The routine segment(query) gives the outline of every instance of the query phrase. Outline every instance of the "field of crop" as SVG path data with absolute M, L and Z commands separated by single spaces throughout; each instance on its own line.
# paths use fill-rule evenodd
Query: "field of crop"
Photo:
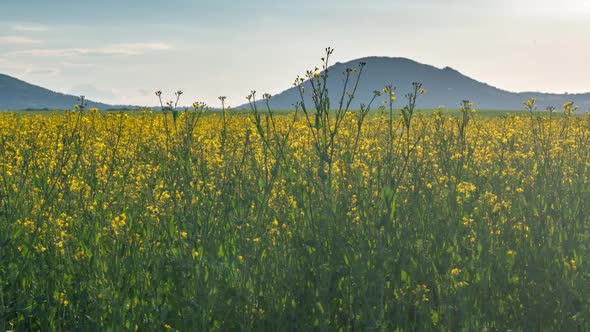
M 458 118 L 439 113 L 412 116 L 350 112 L 316 116 L 303 112 L 276 115 L 271 112 L 236 113 L 196 110 L 171 114 L 145 112 L 132 115 L 91 111 L 44 115 L 0 114 L 0 330 L 176 330 L 183 331 L 274 330 L 279 331 L 346 330 L 588 330 L 590 326 L 590 264 L 586 263 L 590 248 L 590 117 L 567 114 L 561 117 L 541 116 L 535 113 L 481 118 L 465 104 Z

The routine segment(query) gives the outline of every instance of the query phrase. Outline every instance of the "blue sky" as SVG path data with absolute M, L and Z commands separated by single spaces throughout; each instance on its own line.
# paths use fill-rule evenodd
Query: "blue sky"
M 277 93 L 290 86 L 296 76 L 317 65 L 323 49 L 328 46 L 335 47 L 334 60 L 342 62 L 370 55 L 405 57 L 439 67 L 450 66 L 467 75 L 498 87 L 515 91 L 590 92 L 590 46 L 587 41 L 590 33 L 590 4 L 583 0 L 511 0 L 418 0 L 412 1 L 390 0 L 259 1 L 201 0 L 105 0 L 99 1 L 47 0 L 0 0 L 0 72 L 61 92 L 86 95 L 90 98 L 111 103 L 150 105 L 158 103 L 152 91 L 161 90 L 171 98 L 175 90 L 182 88 L 184 105 L 199 100 L 215 106 L 219 95 L 226 95 L 231 105 L 243 104 L 250 90 Z

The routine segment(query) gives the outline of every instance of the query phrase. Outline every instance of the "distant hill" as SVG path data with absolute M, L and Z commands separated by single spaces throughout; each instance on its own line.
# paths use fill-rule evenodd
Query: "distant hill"
M 78 96 L 68 95 L 56 92 L 37 86 L 28 83 L 7 75 L 0 74 L 0 110 L 46 109 L 72 109 L 74 105 L 78 102 Z M 105 109 L 114 108 L 114 106 L 96 102 L 88 101 L 87 108 L 94 108 Z
M 380 90 L 387 85 L 395 85 L 398 98 L 396 102 L 397 107 L 401 107 L 405 102 L 404 95 L 410 91 L 412 82 L 421 82 L 427 93 L 418 99 L 417 108 L 436 108 L 443 104 L 448 108 L 457 108 L 462 100 L 470 100 L 477 109 L 510 110 L 521 110 L 523 102 L 532 97 L 536 98 L 540 109 L 544 109 L 549 106 L 553 106 L 559 109 L 565 102 L 572 101 L 581 106 L 584 111 L 590 109 L 590 93 L 580 94 L 555 94 L 531 92 L 514 93 L 491 86 L 468 77 L 449 67 L 442 69 L 420 63 L 404 58 L 378 57 L 367 57 L 344 63 L 338 63 L 328 68 L 329 72 L 328 86 L 332 107 L 337 107 L 337 102 L 342 92 L 343 82 L 343 72 L 348 68 L 357 68 L 360 62 L 366 63 L 355 98 L 350 109 L 358 109 L 361 103 L 368 103 L 372 96 L 374 90 Z M 299 92 L 293 87 L 273 96 L 270 102 L 271 109 L 294 109 L 293 104 L 300 100 Z M 304 84 L 306 91 L 306 104 L 311 106 L 310 85 L 308 80 Z M 238 108 L 249 108 L 248 103 Z
M 360 62 L 366 63 L 351 109 L 358 109 L 361 103 L 366 103 L 371 99 L 374 90 L 380 90 L 387 85 L 395 85 L 398 98 L 395 107 L 401 107 L 405 102 L 404 96 L 411 88 L 412 82 L 421 82 L 427 93 L 419 98 L 417 108 L 438 108 L 441 104 L 448 108 L 457 108 L 462 100 L 470 100 L 476 109 L 509 110 L 521 110 L 523 101 L 535 97 L 541 110 L 551 105 L 559 109 L 565 102 L 572 101 L 581 106 L 581 111 L 590 110 L 590 93 L 578 94 L 556 94 L 532 92 L 514 93 L 491 86 L 468 77 L 449 67 L 441 69 L 403 58 L 379 57 L 367 57 L 343 63 L 337 63 L 329 68 L 328 86 L 332 103 L 332 107 L 336 107 L 343 88 L 343 73 L 348 68 L 357 68 Z M 58 93 L 0 73 L 0 110 L 43 109 L 71 109 L 77 102 L 77 96 Z M 294 109 L 293 105 L 300 100 L 299 93 L 296 88 L 290 88 L 272 97 L 270 104 L 273 109 L 282 110 Z M 110 109 L 115 108 L 130 108 L 133 106 L 115 106 L 88 100 L 88 108 Z M 306 88 L 306 104 L 311 106 L 310 81 L 303 83 Z M 249 108 L 248 103 L 236 108 Z M 374 108 L 380 106 L 375 102 Z

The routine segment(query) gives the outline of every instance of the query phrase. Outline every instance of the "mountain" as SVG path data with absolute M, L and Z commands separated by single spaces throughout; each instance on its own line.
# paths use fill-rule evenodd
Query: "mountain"
M 472 101 L 476 109 L 509 110 L 521 110 L 523 102 L 535 96 L 540 109 L 553 106 L 559 109 L 565 102 L 572 101 L 579 105 L 585 110 L 590 109 L 590 93 L 580 94 L 556 94 L 532 92 L 515 93 L 500 89 L 472 79 L 449 67 L 442 69 L 420 63 L 404 58 L 378 57 L 367 57 L 344 63 L 337 63 L 329 68 L 328 88 L 332 108 L 336 108 L 343 89 L 343 74 L 347 68 L 357 68 L 360 62 L 366 63 L 351 109 L 359 109 L 360 103 L 368 103 L 372 97 L 374 90 L 380 90 L 387 85 L 395 85 L 398 99 L 395 104 L 399 109 L 406 102 L 404 95 L 412 89 L 412 82 L 421 82 L 428 92 L 418 98 L 417 108 L 437 108 L 441 105 L 451 108 L 458 108 L 462 100 Z M 273 96 L 270 102 L 271 108 L 279 110 L 284 109 L 294 109 L 293 104 L 301 100 L 297 88 L 293 87 Z M 308 107 L 312 106 L 310 94 L 311 88 L 310 81 L 303 82 L 306 96 L 305 102 Z M 238 108 L 249 108 L 248 103 Z M 379 103 L 374 103 L 373 108 L 379 107 Z M 262 102 L 258 101 L 258 106 L 263 106 Z M 376 99 L 380 102 L 384 97 Z
M 470 100 L 476 109 L 513 110 L 521 110 L 523 102 L 533 97 L 536 98 L 540 110 L 552 105 L 558 109 L 566 102 L 573 101 L 585 111 L 590 109 L 590 93 L 580 94 L 556 94 L 533 92 L 514 93 L 491 86 L 468 77 L 449 67 L 441 69 L 403 58 L 379 57 L 367 57 L 343 63 L 336 63 L 328 68 L 329 72 L 328 86 L 332 108 L 336 108 L 342 92 L 343 84 L 343 74 L 347 68 L 357 68 L 360 62 L 366 63 L 351 109 L 360 109 L 360 103 L 368 103 L 372 97 L 374 90 L 380 90 L 387 85 L 395 85 L 398 98 L 395 104 L 398 108 L 404 105 L 405 101 L 404 95 L 411 90 L 412 82 L 421 82 L 428 92 L 418 98 L 417 108 L 432 109 L 444 105 L 448 108 L 458 108 L 462 100 Z M 78 101 L 76 96 L 54 92 L 25 82 L 9 76 L 0 74 L 0 110 L 41 109 L 71 109 Z M 300 100 L 299 91 L 293 87 L 273 96 L 270 102 L 271 109 L 286 110 L 294 109 L 294 104 Z M 126 106 L 114 106 L 96 102 L 88 101 L 88 108 L 106 109 Z M 306 105 L 311 106 L 311 83 L 307 80 L 304 84 Z M 385 97 L 380 97 L 373 105 L 375 109 Z M 248 109 L 250 105 L 246 104 L 236 108 Z M 258 100 L 258 107 L 264 107 L 263 102 Z
M 0 74 L 0 110 L 46 109 L 72 109 L 74 105 L 78 102 L 78 96 L 68 95 L 56 92 L 37 86 L 28 83 L 7 75 Z M 88 100 L 87 108 L 93 108 L 106 109 L 113 108 L 113 106 Z

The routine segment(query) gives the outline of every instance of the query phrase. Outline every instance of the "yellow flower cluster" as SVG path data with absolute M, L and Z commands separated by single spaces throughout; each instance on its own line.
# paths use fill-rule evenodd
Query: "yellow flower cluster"
M 356 111 L 326 117 L 329 121 L 316 124 L 313 113 L 222 113 L 204 109 L 172 115 L 142 111 L 122 113 L 72 112 L 43 115 L 0 113 L 0 254 L 7 255 L 11 268 L 0 267 L 0 273 L 24 265 L 20 294 L 32 294 L 44 281 L 35 266 L 63 269 L 47 276 L 59 283 L 35 298 L 52 299 L 63 315 L 84 301 L 106 307 L 104 316 L 140 307 L 143 319 L 166 316 L 157 326 L 172 331 L 185 323 L 174 315 L 160 315 L 149 312 L 169 302 L 187 309 L 200 296 L 209 296 L 218 307 L 199 309 L 203 315 L 222 313 L 228 308 L 249 308 L 235 316 L 251 322 L 279 312 L 276 308 L 311 306 L 314 314 L 328 312 L 318 323 L 329 329 L 334 321 L 352 321 L 350 314 L 368 307 L 365 318 L 379 311 L 383 317 L 413 316 L 391 310 L 423 310 L 419 315 L 433 318 L 441 299 L 482 287 L 490 280 L 526 281 L 518 261 L 527 258 L 539 270 L 555 265 L 572 279 L 588 271 L 579 241 L 588 240 L 585 209 L 590 181 L 590 116 L 575 116 L 576 105 L 563 104 L 564 114 L 527 113 L 486 117 L 466 103 L 462 112 L 441 109 L 431 115 L 418 112 L 410 117 L 393 112 L 375 112 L 363 117 Z M 302 291 L 271 285 L 275 278 L 294 282 Z M 371 303 L 354 292 L 378 292 L 381 299 Z M 392 88 L 385 88 L 381 96 L 392 102 L 397 98 Z M 554 253 L 548 264 L 535 253 Z M 88 270 L 100 280 L 81 280 Z M 32 301 L 14 298 L 6 302 L 28 304 Z M 238 325 L 217 325 L 218 330 L 235 329 Z M 524 104 L 530 111 L 536 108 L 534 99 Z M 157 301 L 142 298 L 141 292 L 152 294 Z M 299 305 L 300 296 L 309 296 L 313 299 Z M 321 301 L 338 297 L 328 306 Z M 568 287 L 581 282 L 569 280 Z M 271 309 L 267 299 L 278 307 Z M 489 274 L 504 273 L 500 278 Z

